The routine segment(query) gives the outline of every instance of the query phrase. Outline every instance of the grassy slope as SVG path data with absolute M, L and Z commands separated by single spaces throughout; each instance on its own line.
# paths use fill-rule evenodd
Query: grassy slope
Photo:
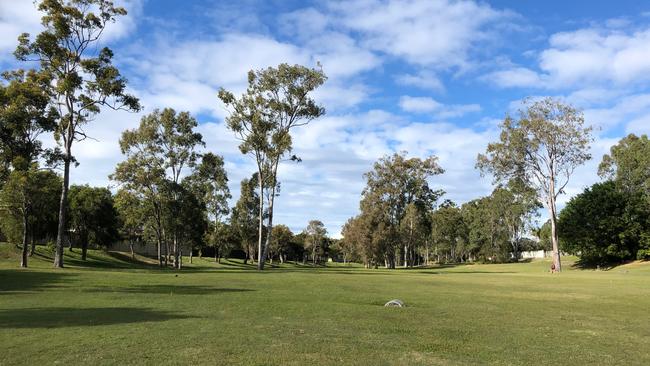
M 473 265 L 440 268 L 388 271 L 338 266 L 334 268 L 316 269 L 287 265 L 260 274 L 236 261 L 218 265 L 203 259 L 179 273 L 140 263 L 134 268 L 121 257 L 91 251 L 92 263 L 83 268 L 76 254 L 68 255 L 69 268 L 55 271 L 44 256 L 32 260 L 32 268 L 20 271 L 14 249 L 0 245 L 0 364 L 188 364 L 193 363 L 216 364 L 302 365 L 309 364 L 427 365 L 468 364 L 650 364 L 650 322 L 647 317 L 650 304 L 650 264 L 633 264 L 608 271 L 568 270 L 559 275 L 550 275 L 545 260 L 525 264 Z M 409 306 L 403 309 L 383 308 L 383 303 L 393 298 L 403 299 Z

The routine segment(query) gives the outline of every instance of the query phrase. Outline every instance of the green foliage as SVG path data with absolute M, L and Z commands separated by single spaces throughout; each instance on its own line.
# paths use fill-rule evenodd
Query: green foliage
M 579 255 L 584 262 L 598 264 L 633 259 L 639 255 L 643 257 L 649 248 L 645 240 L 650 228 L 648 224 L 648 217 L 650 213 L 650 206 L 637 194 L 627 194 L 617 189 L 616 184 L 612 181 L 595 184 L 570 200 L 561 213 L 559 223 L 559 233 L 562 240 L 563 248 L 566 252 Z
M 351 237 L 345 240 L 352 240 L 359 249 L 358 252 L 367 265 L 374 266 L 383 261 L 393 268 L 397 265 L 398 258 L 398 250 L 403 250 L 402 255 L 413 262 L 416 247 L 423 244 L 422 239 L 427 235 L 426 218 L 420 218 L 430 210 L 444 191 L 432 189 L 429 185 L 429 178 L 444 172 L 437 162 L 437 157 L 431 156 L 425 159 L 407 157 L 405 152 L 384 157 L 374 164 L 373 170 L 365 174 L 367 184 L 363 191 L 360 205 L 361 213 L 357 218 L 349 221 L 344 231 Z M 404 219 L 409 209 L 409 219 L 404 223 Z
M 557 216 L 556 202 L 559 195 L 563 194 L 571 176 L 576 168 L 591 158 L 588 147 L 592 140 L 591 127 L 585 127 L 583 114 L 572 106 L 555 99 L 549 97 L 533 102 L 526 100 L 524 110 L 520 111 L 519 119 L 515 120 L 509 116 L 502 122 L 499 142 L 489 143 L 485 154 L 478 154 L 477 166 L 483 174 L 490 174 L 494 176 L 495 181 L 503 183 L 514 180 L 520 181 L 525 186 L 536 190 L 540 201 L 548 208 L 551 222 L 551 239 L 554 253 L 555 267 L 561 269 L 557 235 L 555 231 Z
M 247 258 L 253 258 L 255 251 L 255 238 L 257 237 L 259 204 L 259 197 L 255 190 L 258 179 L 257 173 L 249 179 L 242 179 L 240 186 L 240 196 L 235 206 L 232 210 L 230 222 L 233 231 L 241 244 L 242 248 L 247 254 Z
M 315 264 L 320 261 L 320 258 L 325 254 L 327 249 L 326 242 L 327 231 L 321 220 L 310 220 L 307 227 L 304 229 L 303 233 L 305 237 L 304 246 L 305 251 L 311 254 L 312 263 Z
M 236 98 L 232 93 L 223 89 L 219 90 L 219 99 L 232 110 L 225 123 L 236 135 L 241 142 L 239 146 L 242 153 L 253 155 L 258 169 L 259 197 L 267 197 L 266 209 L 267 225 L 265 246 L 258 252 L 259 268 L 263 270 L 266 256 L 272 241 L 273 211 L 274 201 L 279 189 L 279 182 L 277 178 L 277 172 L 280 161 L 293 150 L 290 129 L 308 124 L 312 120 L 325 114 L 324 108 L 318 105 L 310 94 L 326 81 L 326 77 L 322 71 L 298 65 L 281 64 L 276 68 L 270 67 L 263 70 L 248 72 L 248 89 L 240 98 Z M 258 218 L 262 222 L 264 213 L 264 203 L 260 203 Z M 262 230 L 258 230 L 258 243 L 262 243 Z M 301 161 L 296 155 L 292 155 L 289 160 Z
M 53 130 L 58 113 L 50 104 L 50 78 L 44 73 L 31 70 L 27 71 L 18 70 L 2 73 L 3 78 L 6 83 L 0 83 L 0 182 L 4 180 L 11 169 L 24 171 L 30 169 L 30 165 L 44 154 L 41 141 L 37 138 L 42 134 Z
M 431 216 L 431 223 L 432 227 L 431 232 L 432 243 L 434 248 L 434 254 L 437 256 L 445 255 L 450 261 L 454 262 L 472 253 L 467 251 L 468 247 L 468 232 L 464 222 L 461 209 L 452 204 L 447 204 L 436 210 Z
M 212 171 L 204 166 L 197 171 L 196 167 L 199 156 L 197 149 L 204 145 L 201 134 L 194 131 L 198 124 L 188 111 L 178 113 L 170 107 L 161 111 L 157 110 L 143 117 L 138 128 L 124 131 L 120 140 L 120 147 L 126 159 L 118 164 L 110 178 L 122 184 L 124 188 L 143 202 L 143 208 L 148 219 L 144 229 L 145 237 L 153 237 L 162 253 L 163 244 L 166 250 L 172 243 L 174 256 L 178 256 L 182 243 L 178 240 L 185 240 L 185 245 L 191 248 L 201 245 L 207 225 L 205 211 L 206 199 L 217 199 L 214 189 L 222 189 L 221 183 L 209 181 L 217 175 L 224 173 L 216 155 L 208 155 Z M 189 177 L 181 182 L 181 175 L 189 169 Z M 160 266 L 164 265 L 161 257 Z M 214 200 L 211 204 L 220 203 Z
M 125 189 L 119 189 L 114 197 L 114 205 L 118 214 L 119 224 L 119 232 L 121 237 L 131 242 L 136 241 L 142 237 L 144 230 L 144 226 L 146 222 L 146 209 L 141 199 L 135 194 Z
M 115 208 L 113 198 L 111 192 L 106 188 L 91 187 L 87 185 L 79 186 L 72 185 L 69 192 L 70 228 L 73 233 L 73 237 L 78 241 L 82 248 L 86 248 L 89 245 L 104 247 L 110 246 L 118 237 L 118 214 Z
M 61 193 L 57 239 L 57 250 L 54 262 L 55 267 L 63 267 L 63 245 L 64 231 L 67 225 L 67 199 L 70 169 L 70 164 L 75 161 L 72 151 L 73 141 L 85 140 L 88 136 L 83 128 L 103 107 L 119 110 L 139 111 L 141 106 L 137 98 L 126 92 L 126 80 L 112 63 L 113 52 L 108 48 L 99 48 L 98 44 L 107 24 L 126 14 L 126 10 L 115 6 L 111 0 L 43 0 L 38 3 L 38 9 L 43 15 L 41 22 L 44 28 L 32 41 L 27 33 L 20 34 L 14 55 L 21 61 L 37 61 L 40 65 L 40 71 L 48 81 L 49 103 L 57 109 L 58 120 L 54 130 L 54 137 L 63 149 L 62 153 L 58 152 L 51 157 L 63 161 L 63 185 Z
M 0 211 L 0 228 L 9 241 L 13 243 L 22 243 L 24 226 L 23 219 L 27 224 L 27 239 L 35 240 L 53 238 L 56 234 L 58 200 L 61 189 L 61 178 L 53 172 L 48 170 L 38 170 L 34 164 L 31 169 L 26 171 L 16 170 L 12 171 L 0 192 L 0 203 L 2 207 Z
M 611 147 L 610 154 L 604 155 L 602 161 L 599 166 L 599 174 L 601 177 L 611 179 L 615 181 L 617 186 L 621 191 L 629 193 L 638 193 L 643 194 L 650 198 L 650 141 L 646 135 L 638 136 L 630 134 Z
M 270 250 L 269 248 L 270 259 L 277 255 L 281 261 L 284 261 L 290 249 L 291 244 L 294 238 L 293 232 L 285 225 L 275 225 L 272 230 L 273 230 L 271 245 Z
M 551 235 L 551 225 L 550 220 L 547 220 L 542 226 L 533 230 L 534 234 L 539 241 L 539 249 L 547 251 L 552 250 Z M 560 241 L 560 247 L 562 247 L 562 243 Z

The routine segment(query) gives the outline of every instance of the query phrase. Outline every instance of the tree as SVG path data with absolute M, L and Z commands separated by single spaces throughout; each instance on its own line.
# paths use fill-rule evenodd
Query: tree
M 291 241 L 293 240 L 294 236 L 293 232 L 285 225 L 275 225 L 272 230 L 275 232 L 272 235 L 272 239 L 270 251 L 270 256 L 271 260 L 276 253 L 280 261 L 280 263 L 284 263 L 286 259 L 287 253 L 290 247 Z
M 348 220 L 342 229 L 343 240 L 356 248 L 354 250 L 358 253 L 366 268 L 377 268 L 380 262 L 385 259 L 385 251 L 388 235 L 386 221 L 382 215 L 377 214 L 382 211 L 378 209 L 376 212 L 363 212 L 359 215 Z
M 141 196 L 147 203 L 154 221 L 154 230 L 158 246 L 159 264 L 163 266 L 161 251 L 162 243 L 166 250 L 165 261 L 169 253 L 169 240 L 173 244 L 174 264 L 175 268 L 179 267 L 179 232 L 181 218 L 176 214 L 179 209 L 180 196 L 184 188 L 179 183 L 185 168 L 194 169 L 198 157 L 197 148 L 204 145 L 201 134 L 193 131 L 198 122 L 187 112 L 176 113 L 171 107 L 161 111 L 157 110 L 142 118 L 138 129 L 124 131 L 120 140 L 120 147 L 127 160 L 118 164 L 110 178 L 122 184 L 125 188 Z
M 201 161 L 194 173 L 186 179 L 186 183 L 192 191 L 207 209 L 207 216 L 212 219 L 211 225 L 211 232 L 206 235 L 207 240 L 210 245 L 214 247 L 217 252 L 223 241 L 220 237 L 219 230 L 224 228 L 221 221 L 223 217 L 229 213 L 228 200 L 232 197 L 229 190 L 227 174 L 225 170 L 223 157 L 211 153 L 207 153 L 202 156 Z M 190 261 L 192 257 L 192 253 L 190 251 Z
M 41 0 L 37 9 L 46 14 L 42 18 L 42 24 L 46 28 L 31 41 L 29 34 L 24 33 L 18 37 L 19 44 L 14 54 L 20 61 L 39 61 L 41 69 L 51 80 L 53 86 L 50 101 L 58 109 L 59 119 L 55 131 L 55 137 L 63 148 L 63 180 L 60 201 L 58 230 L 54 263 L 54 267 L 63 267 L 63 236 L 67 225 L 66 208 L 70 174 L 70 164 L 75 161 L 72 152 L 72 143 L 88 137 L 82 128 L 104 107 L 135 111 L 141 109 L 138 99 L 126 93 L 126 80 L 112 64 L 113 52 L 108 48 L 103 48 L 97 51 L 97 45 L 108 23 L 115 21 L 116 17 L 126 15 L 126 10 L 120 7 L 115 7 L 111 0 Z
M 514 261 L 518 261 L 521 248 L 521 243 L 524 235 L 531 227 L 533 218 L 541 207 L 537 199 L 535 190 L 529 187 L 525 186 L 523 182 L 516 180 L 511 180 L 506 187 L 499 187 L 495 189 L 490 197 L 492 209 L 490 214 L 498 216 L 501 220 L 508 233 L 508 243 L 511 245 L 508 251 L 512 253 Z
M 650 228 L 646 219 L 650 214 L 650 208 L 646 201 L 638 194 L 629 194 L 617 189 L 615 181 L 609 181 L 595 184 L 570 200 L 560 214 L 558 227 L 563 249 L 572 254 L 580 255 L 582 261 L 586 263 L 601 264 L 637 258 L 643 259 L 650 251 L 650 238 L 647 234 Z
M 252 178 L 241 180 L 240 196 L 234 208 L 232 209 L 231 220 L 230 220 L 232 229 L 238 238 L 242 248 L 246 253 L 245 264 L 249 259 L 254 260 L 256 229 L 258 226 L 259 199 L 255 190 L 258 179 L 257 174 L 253 174 Z
M 195 248 L 200 248 L 204 243 L 205 234 L 209 226 L 205 202 L 201 199 L 204 197 L 199 195 L 188 185 L 188 179 L 184 179 L 180 187 L 178 187 L 175 198 L 175 204 L 169 207 L 174 207 L 174 211 L 168 217 L 172 219 L 172 225 L 176 225 L 174 231 L 175 239 L 179 242 L 175 246 L 175 261 L 177 270 L 182 268 L 182 248 L 187 247 L 189 251 L 191 260 L 192 260 L 192 253 Z
M 317 261 L 318 257 L 324 253 L 324 242 L 326 238 L 327 231 L 323 223 L 319 220 L 311 220 L 308 224 L 304 231 L 306 238 L 304 244 L 305 250 L 310 251 L 312 256 L 312 264 L 315 265 Z
M 413 267 L 416 255 L 416 249 L 421 246 L 426 246 L 426 242 L 430 233 L 431 224 L 428 218 L 424 207 L 419 206 L 414 203 L 409 203 L 406 207 L 405 213 L 400 225 L 400 237 L 402 238 L 404 245 L 404 249 L 403 253 L 404 257 L 403 266 L 406 267 L 408 266 Z M 426 255 L 428 259 L 428 253 Z
M 408 238 L 400 235 L 403 220 L 408 206 L 412 205 L 420 212 L 425 212 L 432 209 L 439 197 L 443 194 L 443 190 L 435 190 L 430 187 L 428 181 L 431 177 L 443 173 L 443 169 L 438 165 L 437 157 L 431 156 L 425 159 L 415 158 L 406 158 L 406 152 L 384 157 L 374 164 L 373 170 L 365 174 L 367 184 L 363 191 L 360 206 L 362 215 L 366 215 L 366 223 L 372 227 L 381 227 L 385 234 L 385 238 L 374 237 L 372 246 L 382 251 L 382 255 L 388 267 L 395 268 L 397 259 L 396 252 L 403 247 L 402 254 L 408 259 Z
M 461 260 L 465 255 L 463 249 L 463 245 L 467 240 L 466 230 L 461 211 L 455 204 L 449 202 L 442 205 L 431 216 L 431 238 L 435 248 L 434 252 L 438 259 L 439 263 L 443 254 L 446 262 L 449 261 L 455 262 Z
M 326 78 L 321 70 L 311 69 L 298 65 L 281 64 L 276 68 L 270 67 L 264 70 L 250 71 L 248 75 L 248 90 L 238 99 L 232 93 L 223 89 L 219 90 L 219 97 L 224 104 L 231 108 L 230 116 L 226 118 L 227 125 L 241 141 L 239 148 L 243 154 L 250 154 L 255 158 L 258 176 L 258 197 L 260 201 L 258 215 L 259 220 L 258 233 L 258 269 L 263 270 L 265 261 L 272 237 L 274 201 L 278 191 L 279 182 L 277 178 L 277 172 L 280 161 L 293 150 L 290 129 L 308 124 L 312 120 L 325 114 L 324 108 L 320 106 L 310 97 L 311 93 L 325 82 Z M 263 233 L 264 197 L 267 197 L 266 209 L 267 223 L 266 240 L 263 245 Z M 294 154 L 290 159 L 300 161 Z
M 350 218 L 343 226 L 341 230 L 342 238 L 337 242 L 338 252 L 342 255 L 344 264 L 348 262 L 358 256 L 356 241 L 357 241 L 355 230 L 357 230 L 356 223 L 354 218 Z
M 650 199 L 650 141 L 646 135 L 638 136 L 630 134 L 611 147 L 610 154 L 604 155 L 602 161 L 599 166 L 599 174 L 602 178 L 614 180 L 617 186 L 621 191 L 632 194 L 635 193 L 641 193 Z
M 526 109 L 521 111 L 519 119 L 515 120 L 507 116 L 501 126 L 500 142 L 489 143 L 485 154 L 478 154 L 477 167 L 484 173 L 492 174 L 497 182 L 506 182 L 514 178 L 521 180 L 528 186 L 535 188 L 540 199 L 548 209 L 551 222 L 551 239 L 553 247 L 555 268 L 561 271 L 560 255 L 557 236 L 557 212 L 556 201 L 562 193 L 575 169 L 591 158 L 589 152 L 589 145 L 592 140 L 590 127 L 585 128 L 583 114 L 573 107 L 552 98 L 545 98 L 534 102 L 525 100 Z
M 533 230 L 534 236 L 539 240 L 538 247 L 542 250 L 547 251 L 552 250 L 551 235 L 551 225 L 550 220 L 547 220 L 542 226 Z M 562 244 L 560 241 L 560 247 Z
M 18 70 L 3 73 L 3 77 L 7 84 L 0 83 L 0 182 L 4 182 L 9 174 L 10 179 L 4 197 L 3 208 L 21 217 L 22 225 L 22 246 L 21 267 L 27 267 L 29 228 L 34 226 L 29 223 L 33 208 L 36 203 L 33 196 L 38 188 L 37 173 L 39 169 L 37 160 L 45 155 L 47 151 L 42 148 L 42 143 L 38 138 L 42 133 L 53 130 L 57 115 L 55 110 L 49 106 L 49 86 L 50 80 L 46 74 L 29 71 Z
M 119 231 L 121 238 L 128 241 L 131 253 L 132 259 L 135 260 L 134 243 L 143 237 L 144 230 L 144 226 L 146 222 L 146 209 L 141 199 L 134 193 L 125 189 L 119 189 L 114 198 L 115 208 L 117 210 L 119 221 Z
M 91 187 L 87 185 L 79 186 L 74 185 L 70 187 L 69 198 L 69 206 L 70 228 L 81 247 L 82 251 L 81 259 L 86 260 L 88 244 L 104 247 L 110 246 L 118 237 L 118 215 L 114 205 L 112 194 L 107 188 Z

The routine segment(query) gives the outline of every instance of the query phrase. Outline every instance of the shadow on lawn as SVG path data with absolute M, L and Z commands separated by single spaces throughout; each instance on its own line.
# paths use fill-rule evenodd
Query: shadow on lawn
M 160 294 L 183 295 L 202 295 L 222 293 L 251 292 L 256 290 L 241 288 L 224 288 L 205 286 L 187 285 L 138 285 L 140 286 L 120 287 L 100 287 L 87 289 L 83 290 L 84 292 L 103 293 L 117 292 L 122 293 L 147 294 Z
M 70 278 L 77 276 L 73 274 L 58 272 L 45 272 L 17 269 L 11 269 L 9 270 L 0 270 L 0 294 L 7 294 L 21 292 L 39 291 L 56 287 L 59 283 L 69 282 Z
M 0 310 L 0 328 L 53 328 L 123 324 L 145 322 L 158 322 L 176 319 L 196 318 L 195 317 L 144 308 L 128 308 L 124 307 L 106 308 L 71 308 L 56 307 L 52 308 L 35 308 Z
M 482 271 L 478 270 L 466 271 L 440 271 L 430 270 L 428 271 L 419 271 L 416 273 L 427 274 L 437 274 L 435 275 L 443 274 L 447 275 L 464 274 L 511 274 L 516 273 L 518 272 L 510 271 Z

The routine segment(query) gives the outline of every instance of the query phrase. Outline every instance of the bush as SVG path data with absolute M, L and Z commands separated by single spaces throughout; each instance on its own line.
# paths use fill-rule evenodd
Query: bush
M 647 218 L 650 211 L 647 203 L 644 199 L 633 194 L 619 191 L 612 181 L 597 183 L 572 199 L 560 214 L 558 226 L 562 250 L 571 254 L 580 255 L 582 262 L 596 264 L 618 262 L 648 256 L 650 252 L 648 244 L 648 227 Z

